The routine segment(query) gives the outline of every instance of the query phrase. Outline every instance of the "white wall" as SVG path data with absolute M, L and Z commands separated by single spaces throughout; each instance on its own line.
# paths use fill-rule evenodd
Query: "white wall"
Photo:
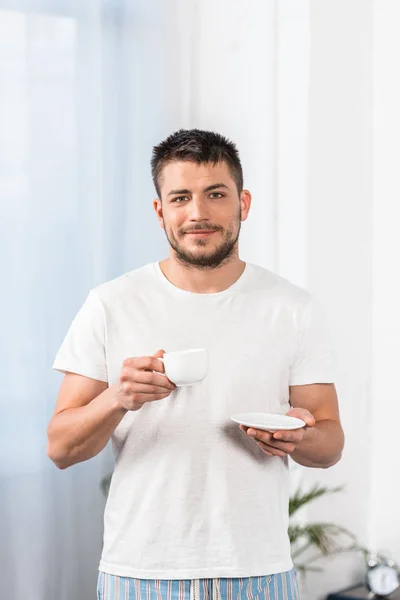
M 374 113 L 373 117 L 374 151 L 373 221 L 374 225 L 373 252 L 374 299 L 373 306 L 373 351 L 371 433 L 372 454 L 371 461 L 370 542 L 383 550 L 394 551 L 396 560 L 400 565 L 400 525 L 398 491 L 398 475 L 400 471 L 399 435 L 398 422 L 400 415 L 396 376 L 400 354 L 400 291 L 398 262 L 400 255 L 399 219 L 400 213 L 399 151 L 400 129 L 400 81 L 397 75 L 400 52 L 400 38 L 398 33 L 400 21 L 400 3 L 396 0 L 374 0 Z
M 368 544 L 370 514 L 370 463 L 372 449 L 370 435 L 371 419 L 373 278 L 372 265 L 373 206 L 372 183 L 372 0 L 335 0 L 323 2 L 312 0 L 310 26 L 309 171 L 307 211 L 307 286 L 323 303 L 331 326 L 337 359 L 337 387 L 346 442 L 343 458 L 336 466 L 326 471 L 306 471 L 308 481 L 317 480 L 332 485 L 346 484 L 346 492 L 316 503 L 309 511 L 309 516 L 316 519 L 333 521 L 346 527 L 359 537 L 360 542 Z M 362 576 L 362 561 L 356 555 L 346 554 L 323 563 L 327 567 L 322 578 L 320 574 L 309 576 L 309 598 L 323 598 L 326 592 L 349 585 Z
M 308 186 L 308 138 L 309 104 L 310 50 L 310 4 L 308 0 L 297 3 L 284 1 L 276 3 L 276 49 L 275 78 L 276 111 L 275 116 L 276 128 L 274 161 L 275 161 L 276 247 L 275 270 L 294 283 L 304 287 L 307 281 L 307 208 Z
M 345 483 L 347 492 L 310 506 L 308 517 L 335 521 L 349 528 L 371 549 L 385 552 L 400 563 L 400 520 L 397 513 L 397 480 L 400 464 L 397 442 L 396 416 L 398 412 L 394 376 L 400 351 L 399 284 L 397 275 L 397 258 L 400 254 L 398 230 L 400 186 L 398 178 L 398 141 L 400 137 L 400 86 L 395 76 L 400 46 L 397 32 L 400 19 L 400 6 L 395 0 L 310 1 L 310 56 L 308 186 L 306 216 L 307 246 L 306 285 L 324 304 L 330 321 L 337 354 L 337 384 L 346 439 L 346 446 L 342 462 L 327 471 L 306 471 L 307 481 L 318 480 L 332 485 Z M 346 554 L 329 561 L 323 576 L 318 574 L 308 577 L 307 599 L 324 598 L 327 592 L 363 578 L 363 562 L 355 555 Z
M 275 118 L 275 21 L 274 2 L 262 0 L 253 0 L 250 6 L 242 2 L 227 0 L 202 0 L 197 4 L 193 35 L 191 114 L 191 126 L 215 130 L 233 139 L 238 146 L 242 159 L 246 186 L 253 192 L 253 205 L 250 216 L 241 233 L 241 254 L 247 260 L 273 269 L 275 260 L 275 166 L 274 162 Z
M 395 420 L 386 418 L 397 412 L 393 376 L 399 351 L 399 290 L 394 262 L 400 250 L 397 232 L 399 185 L 396 175 L 400 121 L 397 108 L 400 104 L 400 90 L 395 76 L 400 47 L 396 31 L 400 18 L 398 0 L 311 0 L 295 3 L 288 0 L 249 3 L 205 0 L 196 4 L 191 29 L 193 39 L 190 75 L 190 110 L 186 111 L 189 125 L 219 130 L 236 140 L 243 159 L 246 183 L 254 195 L 253 216 L 243 228 L 241 253 L 244 258 L 274 269 L 314 293 L 324 305 L 332 331 L 337 360 L 337 385 L 347 445 L 341 463 L 328 470 L 303 470 L 303 477 L 310 483 L 315 480 L 332 485 L 346 484 L 346 491 L 311 505 L 306 518 L 333 521 L 346 527 L 357 535 L 360 542 L 376 550 L 388 550 L 400 561 L 400 521 L 395 517 L 396 497 L 394 490 L 399 464 L 397 456 Z M 309 576 L 305 599 L 324 598 L 327 592 L 355 583 L 364 576 L 364 566 L 360 555 L 346 554 L 322 563 L 325 572 Z

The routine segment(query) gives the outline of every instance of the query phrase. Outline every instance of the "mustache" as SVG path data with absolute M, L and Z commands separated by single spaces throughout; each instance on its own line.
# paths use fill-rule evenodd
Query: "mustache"
M 222 228 L 218 226 L 208 225 L 203 225 L 199 224 L 189 229 L 181 230 L 181 233 L 188 233 L 198 231 L 222 231 Z

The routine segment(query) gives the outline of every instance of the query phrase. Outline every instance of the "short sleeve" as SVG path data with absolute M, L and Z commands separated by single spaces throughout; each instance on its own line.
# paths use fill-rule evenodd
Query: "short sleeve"
M 289 378 L 289 386 L 304 385 L 316 383 L 333 383 L 334 379 L 334 366 L 331 335 L 326 320 L 325 316 L 318 302 L 311 298 L 304 311 L 299 334 L 297 347 L 293 361 L 290 367 Z
M 100 299 L 94 289 L 89 294 L 85 302 L 75 317 L 57 354 L 52 368 L 64 373 L 71 372 L 101 381 L 108 382 L 105 347 L 105 333 L 104 310 Z

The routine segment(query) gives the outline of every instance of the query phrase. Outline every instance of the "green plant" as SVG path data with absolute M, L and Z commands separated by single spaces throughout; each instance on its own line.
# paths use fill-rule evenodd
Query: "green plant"
M 112 474 L 107 474 L 109 475 L 104 476 L 101 481 L 101 489 L 105 497 L 107 498 L 111 482 Z
M 293 515 L 300 509 L 314 500 L 323 496 L 341 491 L 343 487 L 331 488 L 317 484 L 310 489 L 304 492 L 300 487 L 291 497 L 289 503 L 289 526 L 288 530 L 291 546 L 293 563 L 298 573 L 303 575 L 308 571 L 320 571 L 324 568 L 309 564 L 323 557 L 349 551 L 362 551 L 366 557 L 368 550 L 359 545 L 354 535 L 345 528 L 334 524 L 325 522 L 307 523 L 293 523 Z

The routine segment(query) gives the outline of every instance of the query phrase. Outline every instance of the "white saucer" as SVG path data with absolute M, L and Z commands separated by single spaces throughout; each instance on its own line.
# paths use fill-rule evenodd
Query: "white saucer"
M 240 424 L 256 429 L 268 431 L 291 430 L 301 428 L 307 424 L 304 421 L 298 418 L 289 416 L 271 413 L 241 413 L 243 414 L 238 414 L 231 417 L 232 420 Z

